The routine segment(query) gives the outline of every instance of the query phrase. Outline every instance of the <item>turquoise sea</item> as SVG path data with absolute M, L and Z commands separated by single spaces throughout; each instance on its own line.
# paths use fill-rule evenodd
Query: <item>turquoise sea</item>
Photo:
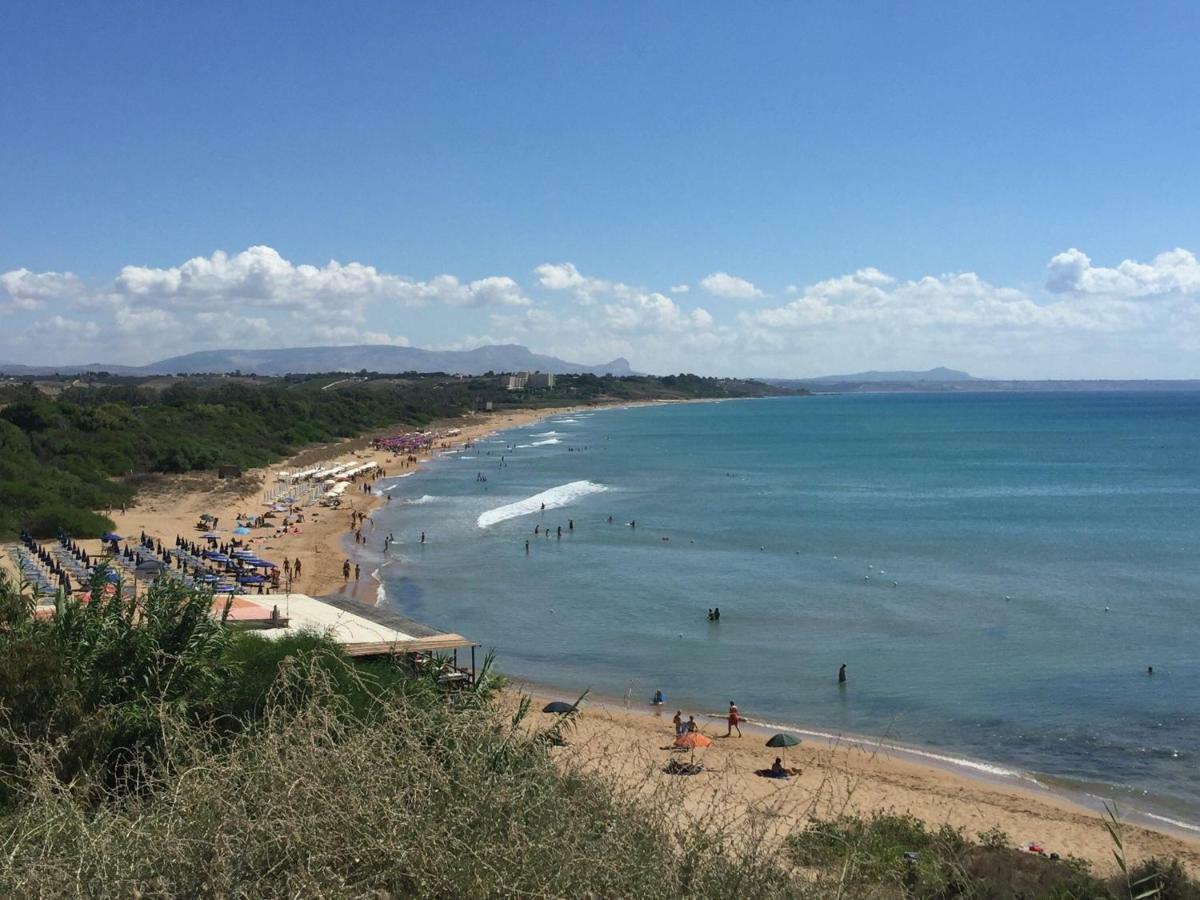
M 496 652 L 503 671 L 573 692 L 587 690 L 644 704 L 656 688 L 686 713 L 719 713 L 732 698 L 750 718 L 835 734 L 871 736 L 1104 797 L 1175 822 L 1200 824 L 1200 393 L 1032 393 L 834 395 L 606 410 L 554 417 L 443 457 L 414 476 L 380 482 L 394 499 L 377 513 L 376 538 L 393 531 L 397 540 L 380 571 L 384 602 L 413 618 L 468 635 Z M 839 689 L 835 671 L 845 661 L 849 682 Z M 706 618 L 714 605 L 722 610 L 719 625 Z

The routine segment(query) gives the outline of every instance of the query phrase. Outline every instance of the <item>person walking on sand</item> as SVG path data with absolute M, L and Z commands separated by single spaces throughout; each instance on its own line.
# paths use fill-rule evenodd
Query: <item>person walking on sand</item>
M 725 737 L 730 737 L 733 730 L 736 730 L 739 737 L 743 737 L 739 726 L 741 719 L 738 708 L 732 699 L 729 704 L 728 720 L 728 727 Z
M 685 731 L 685 727 L 682 720 L 681 711 L 677 710 L 672 720 L 676 736 L 677 737 L 681 736 Z
M 847 667 L 845 663 L 844 663 L 839 667 L 837 679 L 839 684 L 845 684 L 847 680 L 847 676 L 846 669 Z
M 354 566 L 354 575 L 355 581 L 358 581 L 360 577 L 360 565 L 356 563 Z
M 301 576 L 301 562 L 299 558 L 294 562 L 293 569 L 293 576 L 296 580 Z
M 344 580 L 348 580 L 350 575 L 351 567 L 350 561 L 347 559 L 345 559 L 342 568 Z

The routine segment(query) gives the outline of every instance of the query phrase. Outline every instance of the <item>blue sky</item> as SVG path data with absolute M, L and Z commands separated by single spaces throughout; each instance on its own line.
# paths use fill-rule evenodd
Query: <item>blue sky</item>
M 439 348 L 505 339 L 590 362 L 624 354 L 641 370 L 773 375 L 946 364 L 996 376 L 1200 376 L 1200 214 L 1200 65 L 1200 8 L 1193 4 L 752 4 L 734 8 L 713 4 L 156 4 L 8 2 L 0 33 L 0 314 L 13 324 L 0 335 L 0 360 L 61 359 L 135 362 L 199 347 L 397 340 Z M 545 266 L 571 265 L 580 279 L 545 277 Z M 374 279 L 342 271 L 354 262 L 375 272 Z

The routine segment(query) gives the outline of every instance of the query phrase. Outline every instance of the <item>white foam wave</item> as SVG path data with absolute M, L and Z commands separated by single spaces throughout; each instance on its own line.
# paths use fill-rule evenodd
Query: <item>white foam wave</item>
M 561 444 L 560 440 L 554 437 L 532 442 L 530 446 L 534 447 Z
M 541 433 L 537 433 L 530 435 L 533 437 L 553 437 L 558 435 L 559 433 L 555 431 L 551 430 L 546 432 Z
M 556 424 L 576 423 L 580 420 L 573 418 L 562 418 L 560 419 L 555 419 L 550 421 Z
M 555 487 L 521 500 L 482 513 L 477 520 L 478 527 L 486 528 L 499 522 L 540 511 L 544 505 L 545 509 L 561 508 L 585 496 L 608 490 L 607 486 L 584 480 L 580 480 Z
M 434 502 L 440 499 L 439 497 L 428 495 L 424 495 L 418 498 L 408 499 L 401 501 L 406 505 L 423 505 Z
M 461 460 L 473 460 L 477 458 L 478 457 L 472 456 L 467 456 L 462 456 L 457 457 Z
M 1141 812 L 1140 814 L 1148 818 L 1163 822 L 1169 825 L 1179 828 L 1194 832 L 1200 832 L 1200 826 L 1190 823 L 1147 812 Z
M 771 729 L 806 735 L 844 744 L 851 744 L 867 748 L 876 748 L 928 759 L 957 767 L 970 769 L 994 776 L 1010 778 L 1027 778 L 1022 773 L 990 763 L 889 744 L 880 741 L 849 738 L 841 735 L 805 729 L 758 720 L 752 720 L 754 724 Z

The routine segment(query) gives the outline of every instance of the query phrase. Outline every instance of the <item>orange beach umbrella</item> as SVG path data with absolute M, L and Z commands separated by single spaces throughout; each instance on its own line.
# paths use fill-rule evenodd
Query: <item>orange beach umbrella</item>
M 704 748 L 712 745 L 712 739 L 697 731 L 695 732 L 686 732 L 675 739 L 674 746 L 683 749 L 687 749 L 691 751 L 691 759 L 694 764 L 694 752 L 696 748 Z
M 687 732 L 677 737 L 674 742 L 674 746 L 679 748 L 692 750 L 707 747 L 712 744 L 712 739 L 699 732 Z

